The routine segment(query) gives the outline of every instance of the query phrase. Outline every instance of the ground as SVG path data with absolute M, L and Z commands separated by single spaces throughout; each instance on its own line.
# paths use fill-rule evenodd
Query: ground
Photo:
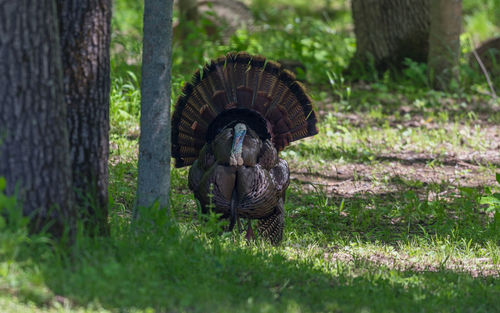
M 295 157 L 294 148 L 284 154 L 288 156 L 291 170 L 292 187 L 296 193 L 308 194 L 322 193 L 326 198 L 338 203 L 341 200 L 378 198 L 381 202 L 392 203 L 405 202 L 409 191 L 413 191 L 419 202 L 428 203 L 453 200 L 460 192 L 461 188 L 467 187 L 479 190 L 485 186 L 494 186 L 496 182 L 495 174 L 500 166 L 500 127 L 486 115 L 481 114 L 472 121 L 464 122 L 436 121 L 417 112 L 412 112 L 412 106 L 402 106 L 403 115 L 407 115 L 403 122 L 393 115 L 383 116 L 389 127 L 380 124 L 380 118 L 373 120 L 368 114 L 358 113 L 328 113 L 328 103 L 325 110 L 319 109 L 321 119 L 332 118 L 346 126 L 345 132 L 359 136 L 355 142 L 367 150 L 353 152 L 347 160 L 339 159 L 327 162 L 307 162 L 307 156 Z M 344 251 L 343 246 L 325 250 L 324 257 L 331 262 L 352 262 L 356 259 L 400 270 L 409 270 L 417 272 L 447 270 L 467 272 L 474 276 L 498 276 L 500 269 L 496 258 L 486 257 L 467 258 L 455 257 L 447 258 L 445 262 L 426 253 L 419 256 L 412 255 L 400 248 L 381 251 L 375 246 L 364 249 Z M 407 222 L 400 217 L 385 217 L 379 222 L 391 224 L 390 228 L 396 230 Z M 392 128 L 399 128 L 402 141 L 389 144 Z M 311 138 L 305 145 L 315 145 L 315 138 Z M 498 106 L 491 111 L 493 115 L 498 114 Z M 336 141 L 335 135 L 331 134 L 331 145 Z M 426 224 L 415 220 L 424 229 Z M 414 139 L 403 139 L 413 135 Z M 343 154 L 339 151 L 333 155 Z
M 340 197 L 348 197 L 361 193 L 381 194 L 400 190 L 402 181 L 419 182 L 423 185 L 436 184 L 443 184 L 456 191 L 456 187 L 474 187 L 495 185 L 495 170 L 500 164 L 500 128 L 497 121 L 492 121 L 488 115 L 480 114 L 472 120 L 453 122 L 447 121 L 437 121 L 418 112 L 413 112 L 411 106 L 401 106 L 400 111 L 404 118 L 397 118 L 393 115 L 387 115 L 374 119 L 365 113 L 353 113 L 331 112 L 331 106 L 325 104 L 324 109 L 319 105 L 320 119 L 333 119 L 349 128 L 349 132 L 357 134 L 364 138 L 354 141 L 366 151 L 357 151 L 360 155 L 347 161 L 319 162 L 308 163 L 306 167 L 294 158 L 290 159 L 293 179 L 300 183 L 310 183 L 310 186 L 321 186 L 324 191 Z M 390 142 L 393 128 L 401 130 L 396 134 L 402 137 L 399 142 Z M 330 131 L 328 135 L 334 143 L 338 136 Z M 500 114 L 495 106 L 490 113 L 494 116 Z M 464 111 L 475 112 L 470 108 L 464 107 Z M 310 138 L 311 145 L 314 145 L 314 138 Z M 417 139 L 412 141 L 411 136 Z M 449 112 L 442 108 L 443 112 Z

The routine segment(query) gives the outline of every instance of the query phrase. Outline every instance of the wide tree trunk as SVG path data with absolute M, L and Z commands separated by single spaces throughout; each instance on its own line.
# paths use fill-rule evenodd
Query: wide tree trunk
M 430 77 L 436 89 L 444 90 L 448 88 L 450 81 L 458 75 L 458 63 L 460 51 L 460 36 L 462 25 L 462 0 L 433 0 L 431 6 L 431 22 L 429 42 L 429 46 L 428 65 Z
M 35 214 L 34 225 L 37 231 L 48 222 L 55 222 L 50 230 L 60 236 L 64 225 L 75 216 L 72 198 L 71 175 L 66 118 L 66 108 L 64 104 L 61 65 L 61 59 L 55 0 L 26 0 L 20 1 L 0 0 L 0 122 L 0 175 L 5 177 L 8 185 L 6 190 L 8 194 L 17 194 L 22 203 L 24 215 Z
M 377 71 L 382 72 L 388 69 L 398 70 L 404 67 L 403 63 L 406 57 L 418 62 L 426 62 L 428 53 L 428 44 L 430 24 L 429 6 L 430 0 L 352 0 L 352 11 L 354 23 L 357 49 L 348 71 L 362 70 L 374 66 Z
M 57 0 L 60 26 L 60 33 L 64 74 L 64 82 L 65 100 L 68 110 L 67 125 L 68 123 L 71 162 L 72 160 L 73 183 L 76 193 L 76 199 L 85 220 L 90 225 L 96 225 L 102 234 L 107 231 L 108 179 L 109 125 L 110 60 L 109 55 L 111 11 L 111 0 Z
M 168 206 L 168 198 L 170 187 L 170 158 L 171 152 L 170 107 L 171 77 L 172 31 L 172 14 L 173 0 L 146 0 L 144 14 L 144 29 L 142 71 L 141 78 L 141 115 L 140 124 L 141 132 L 139 142 L 138 179 L 137 196 L 137 207 L 151 207 L 156 201 L 162 209 Z

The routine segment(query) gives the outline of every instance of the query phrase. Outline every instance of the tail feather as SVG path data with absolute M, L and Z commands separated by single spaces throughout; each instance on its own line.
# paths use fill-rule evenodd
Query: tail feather
M 181 96 L 177 101 L 172 119 L 172 155 L 176 160 L 176 167 L 191 165 L 206 139 L 207 131 L 212 123 L 223 112 L 236 108 L 256 112 L 268 122 L 268 132 L 276 149 L 281 150 L 291 142 L 317 133 L 315 113 L 312 109 L 311 100 L 307 95 L 303 86 L 297 81 L 292 73 L 283 69 L 279 63 L 267 60 L 261 56 L 253 56 L 244 52 L 227 54 L 208 63 L 200 70 L 195 71 L 191 82 L 185 85 Z
M 242 85 L 237 88 L 237 96 L 238 104 L 242 107 L 251 107 L 251 105 L 253 97 L 253 90 L 249 88 L 244 85 Z
M 265 92 L 258 91 L 253 102 L 253 106 L 250 108 L 252 108 L 261 114 L 265 117 L 269 108 L 269 104 L 272 99 L 271 97 L 267 96 Z
M 179 146 L 191 146 L 202 147 L 205 143 L 205 141 L 199 138 L 195 138 L 190 135 L 192 134 L 187 134 L 184 132 L 179 132 L 179 137 L 178 135 L 179 142 Z
M 258 88 L 259 92 L 262 92 L 268 95 L 272 95 L 272 91 L 279 82 L 279 76 L 278 76 L 280 68 L 279 64 L 275 62 L 266 62 L 265 67 L 261 71 L 260 80 Z
M 244 86 L 246 87 L 247 85 L 248 74 L 249 64 L 251 60 L 251 56 L 248 54 L 244 54 L 242 53 L 237 56 L 233 67 L 235 83 L 237 87 Z

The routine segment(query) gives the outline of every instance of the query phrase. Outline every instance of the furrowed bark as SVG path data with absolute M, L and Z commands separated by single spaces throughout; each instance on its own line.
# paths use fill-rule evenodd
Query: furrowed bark
M 109 122 L 110 64 L 109 52 L 111 13 L 111 0 L 57 0 L 58 8 L 64 77 L 65 102 L 68 109 L 67 123 L 69 132 L 70 154 L 72 163 L 73 183 L 76 193 L 76 198 L 81 214 L 87 226 L 96 226 L 100 234 L 107 233 L 108 179 Z
M 352 0 L 352 11 L 355 28 L 357 50 L 348 70 L 366 69 L 371 61 L 377 71 L 382 72 L 388 69 L 400 70 L 406 57 L 418 62 L 426 62 L 428 51 L 428 43 L 430 23 L 429 8 L 430 0 Z
M 76 214 L 73 204 L 73 198 L 66 116 L 66 107 L 63 100 L 60 45 L 55 0 L 26 0 L 22 1 L 0 0 L 0 176 L 4 176 L 7 181 L 6 194 L 18 194 L 25 215 L 34 214 L 33 230 L 37 231 L 48 224 L 53 224 L 49 230 L 60 237 L 66 225 L 73 223 Z
M 431 24 L 429 42 L 429 47 L 428 64 L 430 77 L 433 82 L 434 88 L 441 90 L 447 89 L 451 80 L 458 76 L 458 60 L 460 52 L 460 38 L 462 18 L 462 0 L 433 0 L 431 6 Z

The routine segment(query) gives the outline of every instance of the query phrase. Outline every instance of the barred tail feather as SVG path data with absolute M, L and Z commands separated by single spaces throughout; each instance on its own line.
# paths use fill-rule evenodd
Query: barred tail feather
M 182 167 L 192 164 L 204 143 L 209 140 L 207 136 L 213 123 L 223 112 L 234 109 L 240 109 L 235 113 L 237 117 L 245 120 L 245 112 L 255 112 L 266 121 L 266 131 L 279 152 L 293 141 L 306 137 L 314 135 L 318 132 L 316 125 L 317 119 L 312 107 L 311 100 L 307 95 L 304 87 L 297 81 L 292 73 L 283 69 L 279 63 L 267 60 L 261 56 L 253 56 L 245 52 L 236 53 L 232 52 L 208 63 L 200 70 L 195 71 L 192 81 L 184 86 L 183 91 L 176 104 L 172 118 L 172 155 L 176 161 L 176 167 Z

